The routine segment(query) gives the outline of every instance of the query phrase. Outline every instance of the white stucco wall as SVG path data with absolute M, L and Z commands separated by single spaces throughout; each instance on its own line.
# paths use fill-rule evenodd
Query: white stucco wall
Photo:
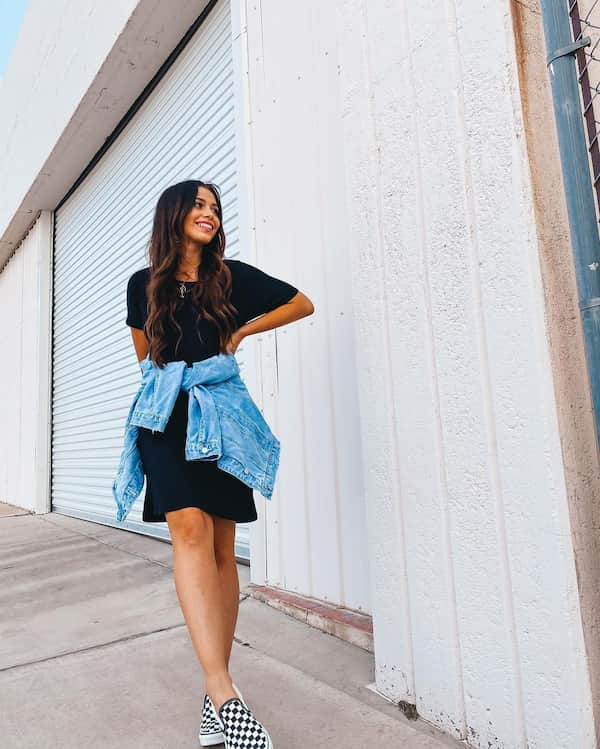
M 50 508 L 49 489 L 50 389 L 50 274 L 52 215 L 44 210 L 0 274 L 0 346 L 5 364 L 0 371 L 0 500 L 36 512 L 48 512 Z
M 365 365 L 358 358 L 371 558 L 377 685 L 389 696 L 416 702 L 419 714 L 479 747 L 557 747 L 589 749 L 596 746 L 550 360 L 509 3 L 448 1 L 444 4 L 342 0 L 337 5 L 348 207 L 360 220 L 352 222 L 349 237 L 357 344 Z

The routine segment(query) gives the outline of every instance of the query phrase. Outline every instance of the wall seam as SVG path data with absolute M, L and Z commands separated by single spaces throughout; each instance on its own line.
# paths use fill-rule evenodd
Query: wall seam
M 393 380 L 393 366 L 391 360 L 389 343 L 391 336 L 389 316 L 384 316 L 386 347 L 384 366 L 387 401 L 391 404 L 391 423 L 392 449 L 394 457 L 394 465 L 390 473 L 394 496 L 392 503 L 396 526 L 400 535 L 401 555 L 403 567 L 403 585 L 406 603 L 406 611 L 402 613 L 409 638 L 409 651 L 411 674 L 409 689 L 416 704 L 416 683 L 413 624 L 412 618 L 404 522 L 404 516 L 401 509 L 401 497 L 402 499 L 398 441 L 395 426 L 396 422 L 396 412 L 391 384 Z M 376 242 L 377 251 L 380 259 L 379 284 L 382 291 L 382 301 L 383 309 L 388 309 L 386 286 L 385 282 L 386 268 L 384 246 L 385 240 L 382 219 L 383 214 L 380 172 L 380 150 L 377 146 L 377 131 L 376 118 L 373 105 L 374 94 L 372 84 L 374 79 L 370 60 L 368 10 L 367 0 L 361 0 L 361 18 L 363 31 L 363 56 L 366 72 L 369 129 L 367 137 L 371 142 L 376 168 L 373 169 L 373 180 L 375 184 L 376 224 L 377 231 Z

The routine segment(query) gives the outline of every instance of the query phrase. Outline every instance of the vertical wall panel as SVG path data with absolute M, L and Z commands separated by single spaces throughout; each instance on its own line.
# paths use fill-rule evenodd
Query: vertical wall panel
M 0 277 L 0 345 L 13 363 L 12 368 L 2 368 L 2 398 L 0 398 L 0 417 L 2 446 L 0 468 L 0 501 L 10 503 L 32 509 L 29 498 L 24 496 L 21 480 L 22 416 L 24 396 L 21 386 L 24 341 L 23 310 L 23 276 L 27 253 L 35 252 L 31 234 L 26 237 L 21 245 L 6 264 Z
M 374 560 L 376 578 L 392 579 L 392 570 L 403 570 L 403 579 L 397 575 L 397 595 L 391 595 L 391 582 L 375 586 L 380 593 L 374 626 L 382 632 L 378 645 L 378 681 L 381 687 L 416 702 L 424 717 L 446 721 L 456 735 L 463 735 L 465 725 L 448 499 L 448 480 L 444 465 L 447 446 L 436 406 L 444 372 L 437 371 L 435 334 L 432 328 L 432 298 L 440 279 L 432 279 L 428 257 L 431 228 L 431 201 L 445 211 L 444 201 L 453 201 L 453 190 L 438 185 L 449 177 L 443 163 L 433 175 L 423 170 L 422 157 L 438 158 L 424 138 L 426 128 L 439 128 L 443 120 L 421 121 L 417 101 L 438 102 L 439 91 L 435 84 L 416 85 L 412 75 L 431 76 L 434 83 L 446 50 L 421 37 L 413 43 L 427 49 L 428 64 L 407 53 L 411 45 L 404 3 L 382 4 L 371 14 L 362 2 L 341 9 L 361 22 L 341 26 L 343 49 L 343 79 L 361 86 L 360 117 L 347 116 L 348 144 L 359 144 L 349 165 L 349 205 L 361 194 L 366 203 L 366 222 L 356 230 L 361 243 L 355 275 L 357 295 L 377 301 L 376 311 L 356 310 L 366 356 L 378 361 L 377 380 L 366 370 L 368 396 L 363 416 L 367 429 L 364 445 L 371 467 L 376 460 L 377 471 L 369 471 L 371 490 L 381 496 L 377 502 L 371 497 L 375 542 L 389 549 L 387 556 L 375 551 Z M 460 257 L 455 253 L 438 267 L 443 289 L 448 289 L 447 273 L 450 261 Z M 401 29 L 397 45 L 378 44 L 392 29 Z M 431 25 L 419 29 L 423 35 L 436 33 Z
M 281 468 L 275 498 L 266 510 L 267 583 L 358 609 L 369 610 L 369 592 L 363 480 L 351 290 L 347 246 L 350 216 L 346 212 L 343 185 L 345 155 L 339 137 L 342 113 L 339 106 L 334 4 L 326 3 L 314 8 L 309 4 L 247 3 L 250 121 L 256 264 L 294 283 L 315 302 L 315 315 L 261 337 L 260 345 L 264 406 L 282 442 Z

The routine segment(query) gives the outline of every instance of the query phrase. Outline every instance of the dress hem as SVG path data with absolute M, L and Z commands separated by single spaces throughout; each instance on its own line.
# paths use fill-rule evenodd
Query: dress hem
M 247 519 L 243 519 L 233 518 L 221 515 L 198 506 L 198 505 L 185 504 L 180 507 L 174 507 L 164 512 L 173 512 L 181 509 L 194 508 L 201 510 L 212 517 L 216 517 L 218 518 L 232 521 L 236 523 L 250 523 L 258 520 L 258 516 Z M 142 518 L 143 522 L 150 523 L 167 523 L 166 518 L 163 512 L 163 519 L 159 517 L 149 518 Z

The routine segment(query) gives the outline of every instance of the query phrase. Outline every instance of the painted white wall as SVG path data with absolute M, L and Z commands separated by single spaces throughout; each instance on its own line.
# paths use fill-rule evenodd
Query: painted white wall
M 362 215 L 349 236 L 357 346 L 369 521 L 377 685 L 391 698 L 415 700 L 421 715 L 478 747 L 596 747 L 550 360 L 509 3 L 447 1 L 442 3 L 372 0 L 340 0 L 336 4 L 348 206 Z
M 50 508 L 49 481 L 50 399 L 50 363 L 51 359 L 50 332 L 51 289 L 50 284 L 52 215 L 44 210 L 30 230 L 0 275 L 0 346 L 5 364 L 0 371 L 0 500 L 39 513 L 48 512 Z
M 258 266 L 295 284 L 314 301 L 314 315 L 261 337 L 260 360 L 264 410 L 281 441 L 281 460 L 274 500 L 266 506 L 266 569 L 264 581 L 255 566 L 252 579 L 364 611 L 370 611 L 363 465 L 353 323 L 344 174 L 344 152 L 341 140 L 341 114 L 335 48 L 335 7 L 332 3 L 312 4 L 242 3 L 247 27 L 242 39 L 248 64 L 249 190 L 252 194 L 254 259 Z

